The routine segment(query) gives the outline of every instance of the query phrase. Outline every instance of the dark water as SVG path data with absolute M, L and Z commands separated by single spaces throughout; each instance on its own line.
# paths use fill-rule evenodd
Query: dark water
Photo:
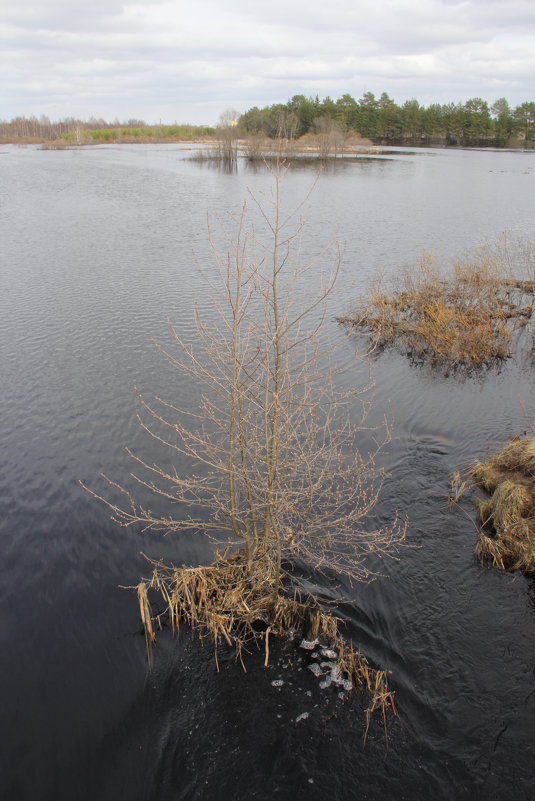
M 78 479 L 95 486 L 101 470 L 122 479 L 130 469 L 123 446 L 145 446 L 135 420 L 136 403 L 132 385 L 194 400 L 196 390 L 168 369 L 151 340 L 168 341 L 166 317 L 191 337 L 193 298 L 209 313 L 205 284 L 196 269 L 192 250 L 207 265 L 206 210 L 239 212 L 248 187 L 260 193 L 270 186 L 265 171 L 229 175 L 188 163 L 178 147 L 124 147 L 58 152 L 0 147 L 0 496 L 1 580 L 0 588 L 1 732 L 0 799 L 43 799 L 532 799 L 535 795 L 535 588 L 528 578 L 482 569 L 472 558 L 475 530 L 465 515 L 447 511 L 450 472 L 495 449 L 534 420 L 534 373 L 517 361 L 476 379 L 447 378 L 413 367 L 397 353 L 384 354 L 374 363 L 376 417 L 388 411 L 395 419 L 395 439 L 384 458 L 391 475 L 378 508 L 379 519 L 387 521 L 396 508 L 410 516 L 409 548 L 384 568 L 389 577 L 351 591 L 341 610 L 347 633 L 378 666 L 390 668 L 401 722 L 390 723 L 388 754 L 380 720 L 373 722 L 365 749 L 363 703 L 322 691 L 288 644 L 274 645 L 272 665 L 265 671 L 262 654 L 251 654 L 246 675 L 223 648 L 217 674 L 210 646 L 201 647 L 184 629 L 177 640 L 164 630 L 156 647 L 154 672 L 148 674 L 135 597 L 119 585 L 134 585 L 147 570 L 142 554 L 192 564 L 210 556 L 202 539 L 182 539 L 115 528 L 104 511 L 80 490 Z M 331 312 L 340 313 L 379 270 L 389 274 L 427 249 L 446 259 L 506 229 L 532 236 L 535 217 L 535 154 L 427 151 L 340 165 L 322 175 L 309 203 L 305 249 L 320 254 L 336 228 L 346 245 L 344 267 Z M 334 338 L 350 384 L 364 380 L 353 350 L 362 343 L 329 321 L 326 334 Z M 311 186 L 312 172 L 302 168 L 287 176 L 284 198 L 290 207 Z M 279 690 L 270 683 L 279 676 L 285 681 Z

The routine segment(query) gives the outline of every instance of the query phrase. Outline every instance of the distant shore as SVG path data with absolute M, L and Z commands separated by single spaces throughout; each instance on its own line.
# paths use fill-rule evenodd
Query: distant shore
M 193 127 L 177 126 L 154 127 L 154 133 L 148 130 L 108 129 L 69 132 L 53 140 L 44 136 L 0 136 L 0 145 L 13 145 L 22 146 L 37 145 L 46 150 L 62 150 L 112 144 L 117 145 L 178 144 L 210 150 L 222 145 L 216 129 L 203 128 L 201 132 Z M 386 154 L 396 147 L 415 150 L 426 148 L 495 150 L 500 151 L 534 151 L 535 145 L 522 140 L 511 143 L 506 147 L 486 146 L 471 147 L 441 138 L 430 141 L 374 141 L 353 132 L 339 137 L 330 138 L 317 134 L 308 133 L 296 139 L 282 140 L 282 149 L 285 155 L 334 157 L 341 156 Z M 278 147 L 277 140 L 257 135 L 233 138 L 232 145 L 239 153 L 254 158 L 275 153 Z M 171 133 L 169 128 L 182 129 Z

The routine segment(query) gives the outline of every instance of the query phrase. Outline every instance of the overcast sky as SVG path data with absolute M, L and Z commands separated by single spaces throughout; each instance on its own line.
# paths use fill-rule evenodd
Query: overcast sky
M 387 92 L 398 104 L 413 97 L 422 103 L 462 101 L 478 96 L 491 102 L 504 95 L 512 105 L 535 100 L 535 0 L 261 0 L 138 0 L 0 0 L 0 119 L 8 120 L 18 115 L 45 114 L 54 119 L 66 117 L 141 118 L 149 122 L 214 123 L 226 108 L 245 109 L 286 101 L 296 94 L 338 97 L 347 92 L 357 99 L 366 91 Z

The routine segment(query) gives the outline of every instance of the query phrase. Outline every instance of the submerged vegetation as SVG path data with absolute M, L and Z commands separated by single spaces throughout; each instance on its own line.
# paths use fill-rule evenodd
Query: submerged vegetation
M 429 254 L 424 253 L 417 268 L 404 270 L 396 284 L 385 290 L 380 279 L 373 285 L 369 295 L 352 314 L 339 319 L 344 323 L 369 331 L 374 345 L 379 348 L 398 346 L 414 360 L 444 367 L 476 368 L 491 365 L 510 356 L 514 338 L 528 323 L 533 314 L 535 281 L 535 243 L 531 240 L 516 240 L 504 234 L 494 245 L 486 245 L 468 253 L 448 271 L 443 271 Z
M 331 351 L 320 336 L 328 302 L 340 268 L 340 255 L 336 246 L 328 269 L 310 264 L 302 256 L 303 204 L 286 212 L 281 187 L 287 168 L 279 159 L 272 169 L 272 191 L 261 199 L 252 195 L 229 232 L 225 225 L 209 235 L 213 259 L 211 293 L 215 315 L 206 321 L 196 312 L 196 339 L 184 342 L 172 324 L 173 348 L 160 350 L 173 368 L 192 377 L 203 394 L 195 408 L 183 408 L 179 400 L 156 397 L 149 401 L 139 393 L 141 426 L 162 452 L 160 463 L 128 451 L 135 465 L 132 487 L 108 480 L 103 492 L 88 491 L 111 510 L 113 519 L 122 526 L 140 525 L 145 531 L 202 532 L 214 543 L 215 559 L 211 565 L 177 567 L 153 562 L 151 576 L 138 584 L 138 594 L 149 652 L 161 617 L 151 612 L 150 593 L 158 593 L 175 629 L 183 619 L 218 648 L 220 642 L 235 647 L 239 660 L 251 645 L 263 648 L 269 660 L 269 636 L 293 632 L 308 640 L 323 637 L 337 649 L 340 678 L 371 693 L 370 711 L 396 709 L 383 672 L 373 670 L 359 653 L 339 635 L 338 620 L 309 589 L 320 574 L 330 583 L 364 581 L 376 575 L 382 558 L 393 554 L 405 535 L 406 524 L 397 520 L 375 529 L 372 516 L 385 476 L 376 462 L 378 452 L 391 436 L 387 425 L 371 437 L 363 431 L 369 405 L 364 389 L 347 391 L 339 387 L 337 369 L 331 365 Z
M 479 517 L 482 525 L 476 548 L 476 554 L 482 562 L 491 564 L 506 570 L 519 570 L 531 574 L 535 574 L 535 439 L 514 437 L 503 451 L 483 462 L 476 463 L 470 471 L 472 479 L 489 497 L 478 502 Z

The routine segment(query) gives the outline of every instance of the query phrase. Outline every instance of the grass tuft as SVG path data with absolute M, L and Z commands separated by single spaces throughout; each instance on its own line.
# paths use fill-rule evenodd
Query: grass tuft
M 322 639 L 339 654 L 338 663 L 340 670 L 357 690 L 367 692 L 370 700 L 367 710 L 367 734 L 372 714 L 377 710 L 382 714 L 386 732 L 387 713 L 397 714 L 393 692 L 389 689 L 386 673 L 372 668 L 364 656 L 340 635 L 338 618 L 322 609 L 313 597 L 303 599 L 295 593 L 290 598 L 282 593 L 274 595 L 270 572 L 260 560 L 251 567 L 259 575 L 251 577 L 251 568 L 241 551 L 230 557 L 218 557 L 212 566 L 171 568 L 161 563 L 151 562 L 153 569 L 151 578 L 139 584 L 137 588 L 150 663 L 151 659 L 151 647 L 155 641 L 153 623 L 160 626 L 162 617 L 168 614 L 173 629 L 177 631 L 182 620 L 190 625 L 202 640 L 208 639 L 214 646 L 216 664 L 218 647 L 223 643 L 236 648 L 236 654 L 244 669 L 243 652 L 254 646 L 264 649 L 266 667 L 269 660 L 269 637 L 295 634 L 308 640 Z M 148 597 L 149 590 L 157 591 L 165 602 L 165 611 L 155 616 L 151 615 Z
M 471 475 L 475 483 L 488 494 L 488 498 L 479 501 L 478 507 L 479 517 L 483 527 L 476 546 L 476 554 L 482 562 L 491 564 L 506 570 L 520 570 L 529 574 L 535 574 L 535 438 L 513 438 L 503 451 L 484 462 L 478 462 L 471 468 Z

